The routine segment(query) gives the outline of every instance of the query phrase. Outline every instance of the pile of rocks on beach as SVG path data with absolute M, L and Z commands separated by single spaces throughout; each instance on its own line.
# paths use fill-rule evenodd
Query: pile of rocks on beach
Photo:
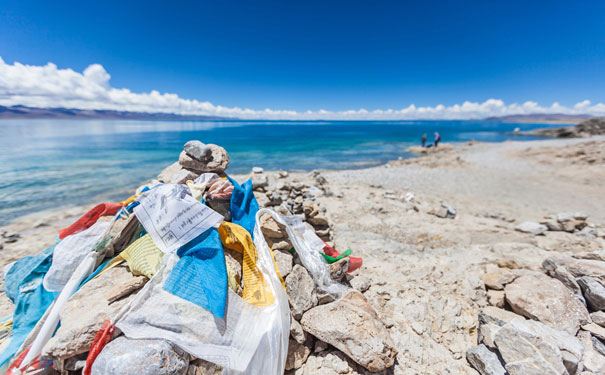
M 266 215 L 261 218 L 261 228 L 268 245 L 272 248 L 279 271 L 285 282 L 291 313 L 291 327 L 286 368 L 287 374 L 345 374 L 390 373 L 397 351 L 385 325 L 363 294 L 370 288 L 370 279 L 362 275 L 364 268 L 348 274 L 350 262 L 348 256 L 330 264 L 330 275 L 333 280 L 348 287 L 348 292 L 338 300 L 321 292 L 295 252 L 284 227 L 270 216 Z M 68 302 L 61 312 L 61 326 L 44 349 L 44 356 L 53 359 L 61 374 L 80 374 L 94 338 L 104 320 L 114 316 L 131 301 L 148 280 L 145 276 L 133 276 L 127 266 L 118 266 L 85 284 Z M 317 198 L 322 195 L 339 195 L 330 189 L 326 180 L 319 172 L 313 172 L 313 184 L 305 184 L 292 178 L 285 172 L 266 173 L 260 168 L 254 168 L 250 175 L 255 195 L 260 207 L 268 207 L 283 215 L 302 215 L 307 226 L 328 244 L 332 238 L 332 226 Z M 97 360 L 110 364 L 114 374 L 185 374 L 190 375 L 221 374 L 220 367 L 189 355 L 168 342 L 149 340 L 132 340 L 120 335 L 107 345 Z M 187 183 L 206 171 L 223 175 L 229 164 L 229 156 L 224 148 L 216 145 L 206 145 L 198 141 L 191 141 L 186 144 L 177 162 L 169 166 L 158 175 L 157 180 L 166 183 Z M 114 238 L 108 246 L 108 254 L 122 250 L 139 222 L 133 214 L 129 221 L 114 229 Z M 225 257 L 240 286 L 242 282 L 242 255 L 225 248 Z M 207 201 L 208 205 L 225 216 L 229 215 L 227 202 Z M 118 348 L 131 347 L 127 354 Z
M 514 264 L 490 265 L 487 272 L 481 277 L 487 290 L 488 307 L 484 308 L 478 317 L 478 346 L 467 350 L 467 360 L 481 374 L 489 375 L 554 374 L 605 374 L 605 274 L 605 251 L 593 252 L 580 252 L 569 255 L 560 255 L 544 259 L 541 270 L 514 268 Z

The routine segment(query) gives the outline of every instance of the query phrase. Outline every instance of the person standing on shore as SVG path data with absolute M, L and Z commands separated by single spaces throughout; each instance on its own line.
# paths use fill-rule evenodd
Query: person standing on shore
M 441 139 L 440 134 L 437 132 L 435 132 L 435 137 L 434 146 L 437 147 L 439 142 Z
M 424 147 L 425 147 L 427 136 L 426 132 L 421 138 L 421 146 Z

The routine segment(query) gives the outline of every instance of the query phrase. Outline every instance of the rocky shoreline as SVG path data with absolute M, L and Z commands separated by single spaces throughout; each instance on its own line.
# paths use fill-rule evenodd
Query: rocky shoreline
M 364 257 L 364 266 L 350 275 L 335 266 L 333 277 L 351 285 L 376 313 L 375 320 L 384 323 L 385 347 L 382 370 L 341 347 L 337 335 L 326 329 L 339 323 L 327 320 L 325 328 L 311 326 L 305 315 L 327 306 L 309 293 L 311 300 L 290 301 L 294 312 L 300 306 L 292 325 L 288 371 L 294 374 L 363 374 L 378 370 L 385 374 L 453 373 L 458 374 L 523 374 L 528 373 L 597 374 L 605 371 L 605 358 L 601 299 L 604 279 L 605 215 L 597 205 L 604 193 L 603 159 L 592 157 L 602 151 L 605 139 L 597 137 L 586 139 L 490 144 L 470 144 L 447 146 L 417 159 L 393 161 L 384 166 L 356 171 L 317 171 L 313 173 L 294 173 L 254 170 L 247 176 L 234 176 L 239 182 L 251 177 L 259 204 L 282 213 L 301 214 L 321 238 L 337 249 L 351 248 L 355 256 Z M 19 219 L 6 227 L 0 259 L 3 265 L 23 256 L 35 254 L 54 242 L 54 232 L 87 210 L 87 206 L 63 212 Z M 308 279 L 287 250 L 290 245 L 277 224 L 267 220 L 263 226 L 268 243 L 281 255 L 276 260 L 287 281 Z M 13 308 L 5 296 L 0 307 L 6 316 Z M 357 301 L 351 300 L 336 308 L 355 311 Z M 168 172 L 177 175 L 187 173 L 174 164 Z M 306 283 L 290 281 L 290 291 Z M 361 347 L 370 341 L 362 339 L 355 344 Z M 564 158 L 555 157 L 566 149 Z

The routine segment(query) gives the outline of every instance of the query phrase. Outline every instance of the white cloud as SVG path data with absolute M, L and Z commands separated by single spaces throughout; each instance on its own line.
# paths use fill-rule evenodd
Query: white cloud
M 125 88 L 113 88 L 110 84 L 110 74 L 99 64 L 90 65 L 81 73 L 68 69 L 61 69 L 52 63 L 42 66 L 24 65 L 16 62 L 12 65 L 5 63 L 0 56 L 0 105 L 6 106 L 19 105 L 46 108 L 57 107 L 87 109 L 106 109 L 124 111 L 173 113 L 187 115 L 202 115 L 232 117 L 247 119 L 323 119 L 327 120 L 342 119 L 364 119 L 387 120 L 414 119 L 477 119 L 485 117 L 536 113 L 545 114 L 553 113 L 605 115 L 605 103 L 592 104 L 588 99 L 576 104 L 572 107 L 563 106 L 556 102 L 550 106 L 544 107 L 535 102 L 506 104 L 500 99 L 489 99 L 481 103 L 464 101 L 464 103 L 450 106 L 438 105 L 434 107 L 417 107 L 413 104 L 401 109 L 371 110 L 362 109 L 341 111 L 328 111 L 324 110 L 299 112 L 295 111 L 266 109 L 262 110 L 223 107 L 207 102 L 180 98 L 177 94 L 163 93 L 154 90 L 148 93 L 135 93 Z

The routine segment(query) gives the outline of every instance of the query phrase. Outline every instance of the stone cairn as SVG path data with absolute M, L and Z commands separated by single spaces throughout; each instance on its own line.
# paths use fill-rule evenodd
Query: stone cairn
M 544 259 L 541 270 L 519 269 L 510 264 L 492 265 L 482 277 L 487 291 L 488 306 L 478 315 L 478 346 L 469 349 L 466 356 L 469 363 L 482 375 L 561 374 L 578 375 L 605 374 L 605 251 L 595 252 L 578 252 L 567 255 L 563 254 Z M 558 214 L 556 218 L 548 218 L 539 230 L 563 230 L 571 232 L 586 231 L 585 215 Z
M 349 374 L 390 373 L 397 353 L 392 340 L 384 324 L 362 293 L 370 287 L 369 279 L 362 275 L 354 276 L 347 273 L 349 262 L 347 257 L 330 265 L 331 278 L 350 287 L 349 292 L 338 300 L 322 294 L 292 248 L 284 227 L 266 214 L 261 219 L 261 228 L 267 242 L 274 252 L 277 266 L 285 282 L 291 313 L 291 328 L 285 374 Z M 131 300 L 148 280 L 143 276 L 133 276 L 126 266 L 118 266 L 86 284 L 72 297 L 61 313 L 61 326 L 44 350 L 44 356 L 54 359 L 61 374 L 80 374 L 92 342 L 104 319 L 112 317 Z M 255 167 L 250 175 L 255 195 L 260 207 L 269 207 L 283 215 L 302 214 L 307 226 L 326 242 L 333 238 L 332 227 L 317 198 L 323 195 L 332 195 L 326 180 L 319 172 L 312 172 L 313 184 L 309 185 L 290 178 L 289 174 L 283 171 L 268 173 Z M 190 356 L 171 343 L 152 340 L 133 340 L 120 335 L 108 344 L 96 361 L 110 362 L 109 368 L 117 369 L 113 374 L 195 375 L 220 374 L 222 369 L 214 364 Z M 194 179 L 202 173 L 211 172 L 223 175 L 229 164 L 229 155 L 223 147 L 191 140 L 184 147 L 178 161 L 164 169 L 156 179 L 161 182 L 182 184 Z M 134 214 L 128 223 L 114 229 L 116 235 L 109 245 L 108 254 L 122 250 L 129 242 L 125 237 L 131 236 L 138 224 Z M 241 288 L 242 274 L 242 255 L 225 248 L 225 256 Z M 206 202 L 209 206 L 225 216 L 229 215 L 227 202 Z

